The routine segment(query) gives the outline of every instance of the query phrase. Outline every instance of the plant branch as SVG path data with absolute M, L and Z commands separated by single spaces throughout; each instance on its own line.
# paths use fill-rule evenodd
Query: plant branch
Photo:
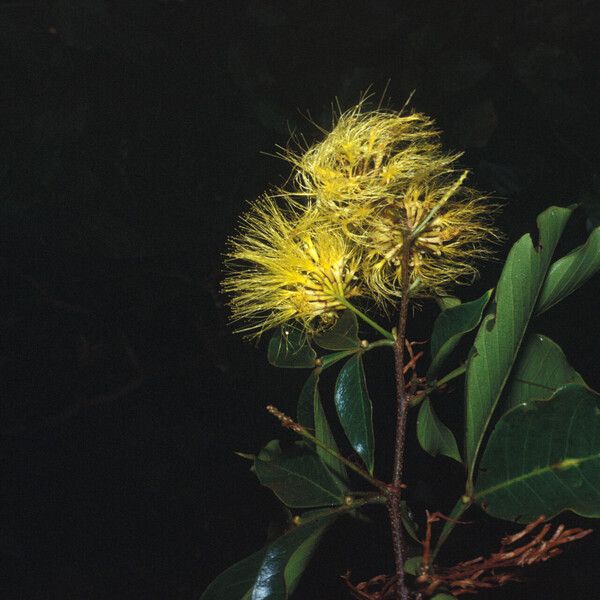
M 351 511 L 356 510 L 364 506 L 375 504 L 384 504 L 387 500 L 385 496 L 371 493 L 369 496 L 362 498 L 355 498 L 354 495 L 360 495 L 360 492 L 350 492 L 346 498 L 347 501 L 343 505 L 332 508 L 327 512 L 327 516 L 332 514 L 348 512 Z M 317 519 L 323 518 L 323 513 L 319 512 L 320 514 L 294 517 L 294 522 L 298 525 L 302 524 L 303 525 Z
M 393 476 L 391 488 L 392 492 L 389 498 L 388 505 L 395 561 L 396 580 L 396 600 L 408 600 L 409 594 L 404 578 L 405 547 L 400 507 L 401 488 L 404 464 L 406 425 L 410 397 L 404 378 L 404 360 L 410 288 L 410 277 L 409 266 L 411 243 L 408 233 L 405 233 L 402 254 L 401 271 L 401 299 L 397 333 L 394 349 L 395 357 L 396 397 L 397 410 L 396 423 Z
M 386 346 L 391 347 L 395 346 L 395 340 L 388 339 L 384 339 L 382 340 L 377 340 L 373 342 L 368 342 L 368 346 L 367 344 L 365 348 L 364 346 L 364 351 L 368 351 L 378 347 Z
M 466 372 L 467 365 L 465 363 L 453 370 L 443 377 L 436 381 L 433 389 L 437 389 L 441 387 L 451 380 L 456 378 L 460 376 Z
M 389 492 L 388 486 L 383 482 L 373 477 L 366 471 L 334 450 L 330 448 L 314 436 L 305 428 L 272 405 L 267 405 L 266 410 L 278 419 L 283 427 L 288 428 L 316 445 L 351 469 L 375 487 L 388 494 Z
M 348 309 L 355 313 L 358 317 L 368 324 L 374 329 L 380 333 L 389 340 L 394 340 L 394 335 L 381 326 L 356 307 L 345 298 L 343 297 L 336 297 L 336 299 Z

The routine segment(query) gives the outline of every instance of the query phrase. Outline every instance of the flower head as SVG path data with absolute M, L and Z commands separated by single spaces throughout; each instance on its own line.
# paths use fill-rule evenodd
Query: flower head
M 243 223 L 238 234 L 230 240 L 227 256 L 228 274 L 223 283 L 223 290 L 232 294 L 230 305 L 234 320 L 247 322 L 240 330 L 256 336 L 273 327 L 294 320 L 299 321 L 306 330 L 314 330 L 334 322 L 339 312 L 345 308 L 344 302 L 349 298 L 364 294 L 356 276 L 360 264 L 359 249 L 351 244 L 340 230 L 318 218 L 314 210 L 306 210 L 288 202 L 283 206 L 270 196 L 265 196 L 243 216 Z
M 355 107 L 341 114 L 323 140 L 299 154 L 289 149 L 284 156 L 295 168 L 295 193 L 323 205 L 340 209 L 350 204 L 367 204 L 394 197 L 402 193 L 409 183 L 424 172 L 445 168 L 455 158 L 442 153 L 438 134 L 430 118 L 420 113 L 405 114 L 385 110 L 365 111 L 363 100 Z
M 403 247 L 409 246 L 410 293 L 413 297 L 445 293 L 449 285 L 470 280 L 478 273 L 472 261 L 490 254 L 488 242 L 497 236 L 489 224 L 496 207 L 486 202 L 486 198 L 465 185 L 466 173 L 457 169 L 456 162 L 461 155 L 443 152 L 433 121 L 421 113 L 404 114 L 392 111 L 367 111 L 362 100 L 357 106 L 341 114 L 324 138 L 299 155 L 289 151 L 285 157 L 294 165 L 294 189 L 286 195 L 304 197 L 308 205 L 314 206 L 324 221 L 341 228 L 344 234 L 362 252 L 361 275 L 370 296 L 383 305 L 396 302 L 401 293 Z
M 231 239 L 227 256 L 228 273 L 222 288 L 231 295 L 230 305 L 234 321 L 246 322 L 239 330 L 254 336 L 290 321 L 297 321 L 309 333 L 333 323 L 341 310 L 351 306 L 348 300 L 358 296 L 371 298 L 387 309 L 396 304 L 400 296 L 422 297 L 445 293 L 450 285 L 468 281 L 478 273 L 472 261 L 490 254 L 488 242 L 498 236 L 489 223 L 496 207 L 465 184 L 467 173 L 456 168 L 457 154 L 444 154 L 431 119 L 419 113 L 405 114 L 389 111 L 365 111 L 363 102 L 339 116 L 322 140 L 301 153 L 289 151 L 284 156 L 294 165 L 289 187 L 263 197 L 245 214 L 238 234 Z
M 345 228 L 364 252 L 362 270 L 366 286 L 380 303 L 393 302 L 402 294 L 403 249 L 408 245 L 408 266 L 411 297 L 420 297 L 444 294 L 451 285 L 469 282 L 479 273 L 472 262 L 490 256 L 490 242 L 499 237 L 490 223 L 496 207 L 483 196 L 464 184 L 467 172 L 431 173 L 428 178 L 414 180 L 402 196 L 381 204 L 367 215 L 359 210 L 362 218 L 353 218 L 352 211 L 347 212 Z

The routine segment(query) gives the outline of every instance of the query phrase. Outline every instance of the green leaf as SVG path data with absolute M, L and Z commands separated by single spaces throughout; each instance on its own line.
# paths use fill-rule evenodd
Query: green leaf
M 273 440 L 259 453 L 254 463 L 255 471 L 262 485 L 270 487 L 283 503 L 290 507 L 302 508 L 341 505 L 347 491 L 325 466 L 317 454 L 302 442 L 297 442 L 292 446 L 282 451 L 278 440 Z
M 596 227 L 590 234 L 586 242 L 562 258 L 554 262 L 550 267 L 536 307 L 536 314 L 540 314 L 554 305 L 576 290 L 587 280 L 600 270 L 600 227 Z
M 356 316 L 351 310 L 345 310 L 336 322 L 334 326 L 314 336 L 313 341 L 322 348 L 335 351 L 344 350 L 348 350 L 360 348 L 360 340 L 358 336 L 358 325 Z
M 539 242 L 535 247 L 530 234 L 525 235 L 513 245 L 503 269 L 495 295 L 494 302 L 489 308 L 481 323 L 468 361 L 465 381 L 466 405 L 465 456 L 469 475 L 471 481 L 481 443 L 508 378 L 533 311 L 555 248 L 573 208 L 550 207 L 538 216 Z
M 507 410 L 530 400 L 541 400 L 549 398 L 558 388 L 570 383 L 586 384 L 582 378 L 568 362 L 560 347 L 546 336 L 539 334 L 529 334 L 524 341 L 508 384 L 506 396 L 503 407 Z
M 284 569 L 285 588 L 287 593 L 286 597 L 292 594 L 296 588 L 304 571 L 320 540 L 323 532 L 319 529 L 306 539 L 291 556 Z
M 479 299 L 452 307 L 442 311 L 438 316 L 434 324 L 431 340 L 431 349 L 432 361 L 427 374 L 429 380 L 435 379 L 444 363 L 451 354 L 463 335 L 476 328 L 482 318 L 483 312 L 489 301 L 493 290 L 487 290 Z
M 304 570 L 324 532 L 335 521 L 336 515 L 325 515 L 321 517 L 309 520 L 304 524 L 296 526 L 267 546 L 229 568 L 216 578 L 201 596 L 201 600 L 286 600 L 294 591 Z
M 422 555 L 417 555 L 409 558 L 405 561 L 403 567 L 405 572 L 409 574 L 415 576 L 419 576 L 422 562 Z
M 341 370 L 336 381 L 334 397 L 337 411 L 342 426 L 351 445 L 361 458 L 372 475 L 374 467 L 374 437 L 372 417 L 372 404 L 367 391 L 362 355 L 359 353 L 350 358 Z
M 498 518 L 525 523 L 544 515 L 549 518 L 564 510 L 570 510 L 586 517 L 600 517 L 600 397 L 588 388 L 577 384 L 570 384 L 560 389 L 547 401 L 532 401 L 516 407 L 501 417 L 492 433 L 482 458 L 474 494 L 475 500 L 486 512 Z
M 265 556 L 266 552 L 266 548 L 258 551 L 228 568 L 215 579 L 211 583 L 202 595 L 200 600 L 241 600 L 246 598 L 249 591 L 252 587 Z
M 421 404 L 417 420 L 417 434 L 418 440 L 422 448 L 428 453 L 433 456 L 440 454 L 444 455 L 457 461 L 462 462 L 455 438 L 451 431 L 437 416 L 434 411 L 429 398 L 426 398 Z
M 326 446 L 339 454 L 339 450 L 328 423 L 322 404 L 318 388 L 320 369 L 315 369 L 303 386 L 298 405 L 298 414 L 297 418 L 300 425 L 314 432 L 315 437 Z M 349 482 L 345 467 L 341 461 L 317 445 L 316 452 L 326 466 L 345 483 Z
M 440 593 L 433 595 L 430 600 L 457 600 L 456 597 L 450 594 L 444 593 Z
M 461 300 L 457 297 L 451 296 L 436 296 L 435 299 L 441 311 L 443 311 L 461 304 Z
M 400 515 L 402 523 L 406 531 L 410 536 L 414 540 L 418 543 L 423 543 L 418 534 L 418 524 L 414 521 L 411 513 L 405 500 L 400 500 Z
M 358 351 L 356 348 L 352 350 L 341 351 L 330 354 L 325 355 L 319 358 L 322 368 L 325 369 L 329 367 L 343 359 L 350 356 Z
M 316 353 L 308 343 L 305 333 L 299 329 L 291 325 L 285 325 L 278 329 L 273 335 L 269 342 L 267 358 L 273 366 L 285 368 L 313 368 L 315 365 Z

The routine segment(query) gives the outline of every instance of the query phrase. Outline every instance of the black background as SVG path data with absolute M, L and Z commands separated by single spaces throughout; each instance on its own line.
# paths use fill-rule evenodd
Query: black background
M 327 125 L 334 97 L 349 107 L 371 83 L 378 99 L 388 82 L 388 105 L 399 109 L 414 89 L 413 107 L 436 117 L 448 148 L 465 150 L 462 162 L 474 172 L 473 184 L 504 199 L 505 209 L 497 221 L 508 237 L 499 259 L 522 233 L 533 230 L 535 215 L 549 205 L 585 202 L 568 226 L 560 252 L 584 241 L 588 226 L 599 223 L 597 166 L 600 141 L 600 7 L 586 0 L 313 2 L 308 0 L 220 2 L 117 0 L 0 2 L 0 301 L 1 436 L 0 597 L 10 599 L 197 598 L 214 575 L 262 545 L 269 522 L 281 516 L 270 492 L 261 488 L 234 450 L 253 452 L 282 432 L 262 407 L 270 402 L 290 411 L 305 373 L 279 371 L 266 364 L 264 342 L 257 348 L 231 333 L 219 288 L 223 246 L 246 202 L 287 177 L 287 164 L 266 154 L 297 130 L 311 139 L 317 134 L 304 115 Z M 350 568 L 356 581 L 391 569 L 386 525 L 344 522 L 326 537 L 295 598 L 325 600 L 346 597 L 338 576 Z M 529 572 L 527 583 L 480 595 L 484 598 L 597 598 L 600 542 L 597 533 L 569 549 L 564 557 Z M 542 317 L 536 327 L 558 342 L 590 386 L 600 388 L 598 364 L 598 278 Z M 425 508 L 448 510 L 461 490 L 461 468 L 445 458 L 429 459 L 410 438 L 409 497 L 420 519 Z M 460 527 L 441 559 L 449 563 L 495 550 L 500 536 L 516 529 L 477 514 L 478 525 Z M 377 456 L 383 474 L 389 466 L 386 446 L 392 402 L 388 358 L 375 352 L 368 359 L 369 382 L 381 435 Z M 475 287 L 457 291 L 465 299 L 473 299 L 496 282 L 501 262 L 486 265 Z M 439 402 L 441 416 L 455 428 L 461 421 L 460 387 Z M 426 338 L 437 309 L 425 303 L 410 329 L 412 339 Z M 560 520 L 579 525 L 586 521 L 566 513 Z

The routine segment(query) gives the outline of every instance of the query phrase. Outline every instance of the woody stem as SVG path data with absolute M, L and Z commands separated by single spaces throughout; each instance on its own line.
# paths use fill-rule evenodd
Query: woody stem
M 395 361 L 396 393 L 396 403 L 397 407 L 393 475 L 390 495 L 388 501 L 388 509 L 390 520 L 397 582 L 396 587 L 396 600 L 408 600 L 409 592 L 405 582 L 404 573 L 405 548 L 400 509 L 401 486 L 403 474 L 407 417 L 410 399 L 410 395 L 407 389 L 404 377 L 404 356 L 409 302 L 410 282 L 409 264 L 411 247 L 410 236 L 406 232 L 404 239 L 401 267 L 401 299 L 397 333 L 394 347 Z

